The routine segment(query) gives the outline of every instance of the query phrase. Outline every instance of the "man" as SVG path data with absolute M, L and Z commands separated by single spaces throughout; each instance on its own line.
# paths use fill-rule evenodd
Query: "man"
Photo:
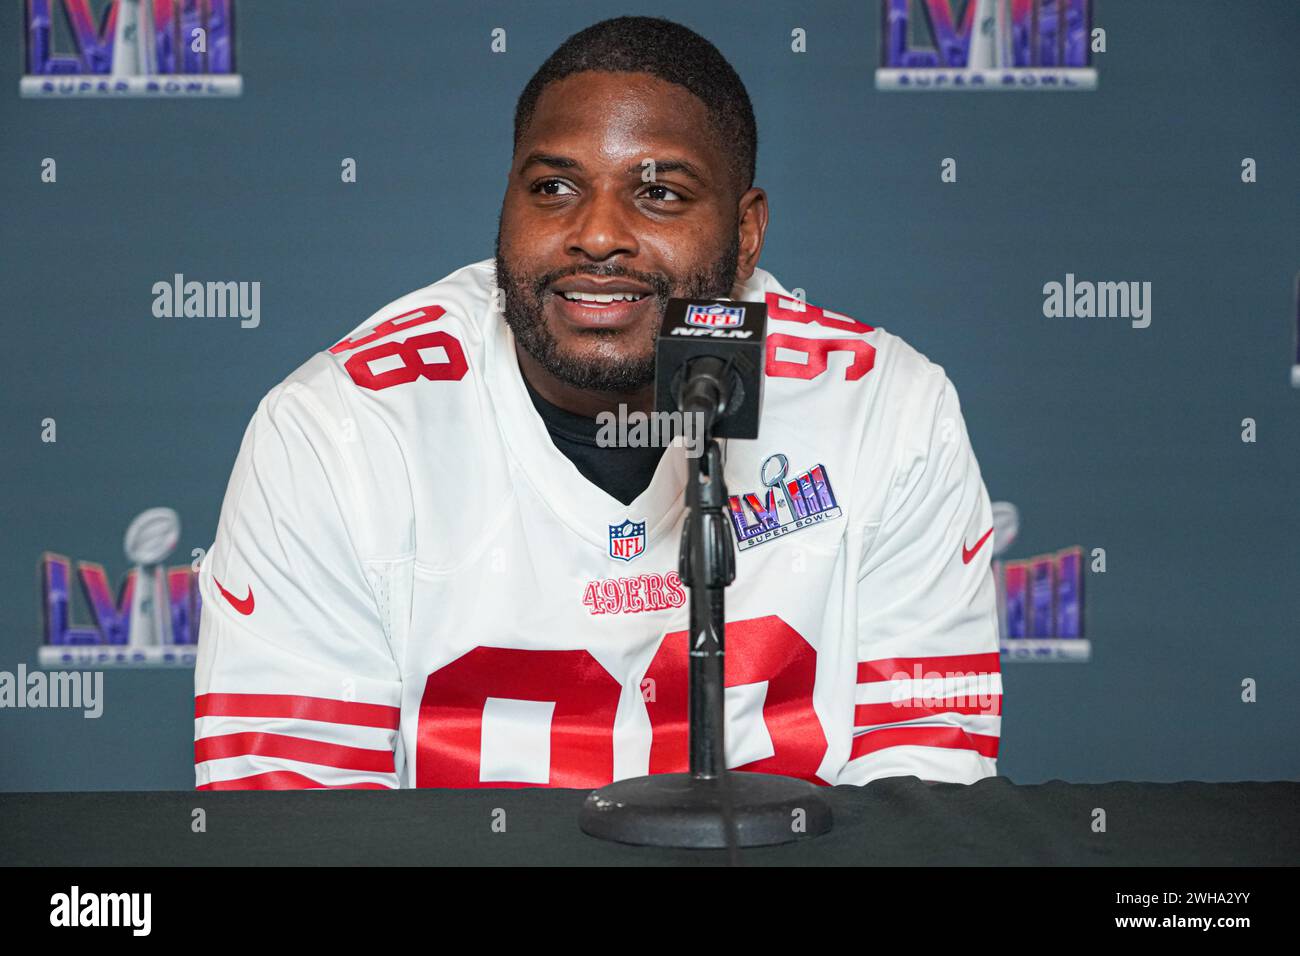
M 684 446 L 604 448 L 596 416 L 652 408 L 655 334 L 669 296 L 766 301 L 770 325 L 760 439 L 726 442 L 726 476 L 738 549 L 736 583 L 727 591 L 727 764 L 838 785 L 909 773 L 930 781 L 970 782 L 994 774 L 1001 711 L 988 501 L 952 386 L 940 369 L 890 334 L 796 299 L 758 264 L 768 222 L 767 196 L 753 185 L 757 132 L 742 82 L 712 44 L 676 23 L 640 17 L 604 21 L 568 39 L 521 94 L 495 261 L 478 262 L 387 306 L 270 392 L 246 432 L 201 581 L 204 606 L 196 681 L 196 775 L 199 788 L 596 786 L 618 778 L 686 769 L 687 594 L 676 572 L 686 466 Z

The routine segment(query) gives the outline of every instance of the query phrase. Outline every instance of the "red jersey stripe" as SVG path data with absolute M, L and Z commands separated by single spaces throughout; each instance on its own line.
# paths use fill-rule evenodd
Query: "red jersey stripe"
M 1000 673 L 1000 654 L 996 652 L 977 654 L 906 658 L 892 658 L 859 662 L 857 679 L 859 684 L 893 680 L 898 678 L 915 679 L 919 668 L 921 676 L 936 675 L 944 677 L 975 673 Z
M 992 716 L 1000 716 L 1002 695 L 992 695 L 987 707 L 977 703 L 970 703 L 970 697 L 926 701 L 926 698 L 909 698 L 895 702 L 855 705 L 854 727 L 865 727 L 880 724 L 895 723 L 945 713 Z
M 195 742 L 195 763 L 210 760 L 253 755 L 289 759 L 342 769 L 386 773 L 395 773 L 394 756 L 392 750 L 376 750 L 353 747 L 280 734 L 245 732 L 198 738 Z
M 400 723 L 400 708 L 385 705 L 344 701 L 335 699 L 290 695 L 277 695 L 213 693 L 195 697 L 195 717 L 220 716 L 245 717 L 281 717 L 397 730 Z
M 327 785 L 301 774 L 290 771 L 272 771 L 230 780 L 216 781 L 196 787 L 197 790 L 223 791 L 228 790 L 286 790 L 316 788 L 333 789 L 394 789 L 386 785 L 374 782 Z
M 850 760 L 894 746 L 912 745 L 973 750 L 986 757 L 993 758 L 997 756 L 999 737 L 989 735 L 970 733 L 958 727 L 947 726 L 939 727 L 890 727 L 872 731 L 853 737 Z

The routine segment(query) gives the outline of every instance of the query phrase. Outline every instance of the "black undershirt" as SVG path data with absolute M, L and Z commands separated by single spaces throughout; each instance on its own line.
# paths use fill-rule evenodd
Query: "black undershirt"
M 524 382 L 531 399 L 542 419 L 554 444 L 577 468 L 585 478 L 624 504 L 629 504 L 649 486 L 665 449 L 658 447 L 600 447 L 597 443 L 599 427 L 596 419 L 577 415 L 552 404 L 538 394 L 524 378 Z

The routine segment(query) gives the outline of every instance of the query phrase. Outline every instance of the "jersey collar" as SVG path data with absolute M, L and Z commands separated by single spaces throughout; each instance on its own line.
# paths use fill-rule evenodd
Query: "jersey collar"
M 486 395 L 495 408 L 495 420 L 516 472 L 514 479 L 528 481 L 562 522 L 603 553 L 609 546 L 609 526 L 627 519 L 646 522 L 647 548 L 663 535 L 675 532 L 682 510 L 688 462 L 680 440 L 664 451 L 650 484 L 634 501 L 626 505 L 586 479 L 552 441 L 544 423 L 528 395 L 516 355 L 514 336 L 506 323 L 494 287 L 490 291 L 484 330 Z M 766 291 L 780 288 L 766 271 L 760 269 L 743 285 L 738 299 L 762 302 Z

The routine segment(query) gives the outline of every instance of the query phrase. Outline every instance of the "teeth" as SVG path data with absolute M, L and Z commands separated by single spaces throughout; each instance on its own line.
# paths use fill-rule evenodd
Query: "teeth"
M 602 294 L 571 291 L 566 291 L 561 293 L 568 301 L 602 304 L 624 301 L 633 302 L 638 301 L 645 296 L 640 294 L 625 293 Z

